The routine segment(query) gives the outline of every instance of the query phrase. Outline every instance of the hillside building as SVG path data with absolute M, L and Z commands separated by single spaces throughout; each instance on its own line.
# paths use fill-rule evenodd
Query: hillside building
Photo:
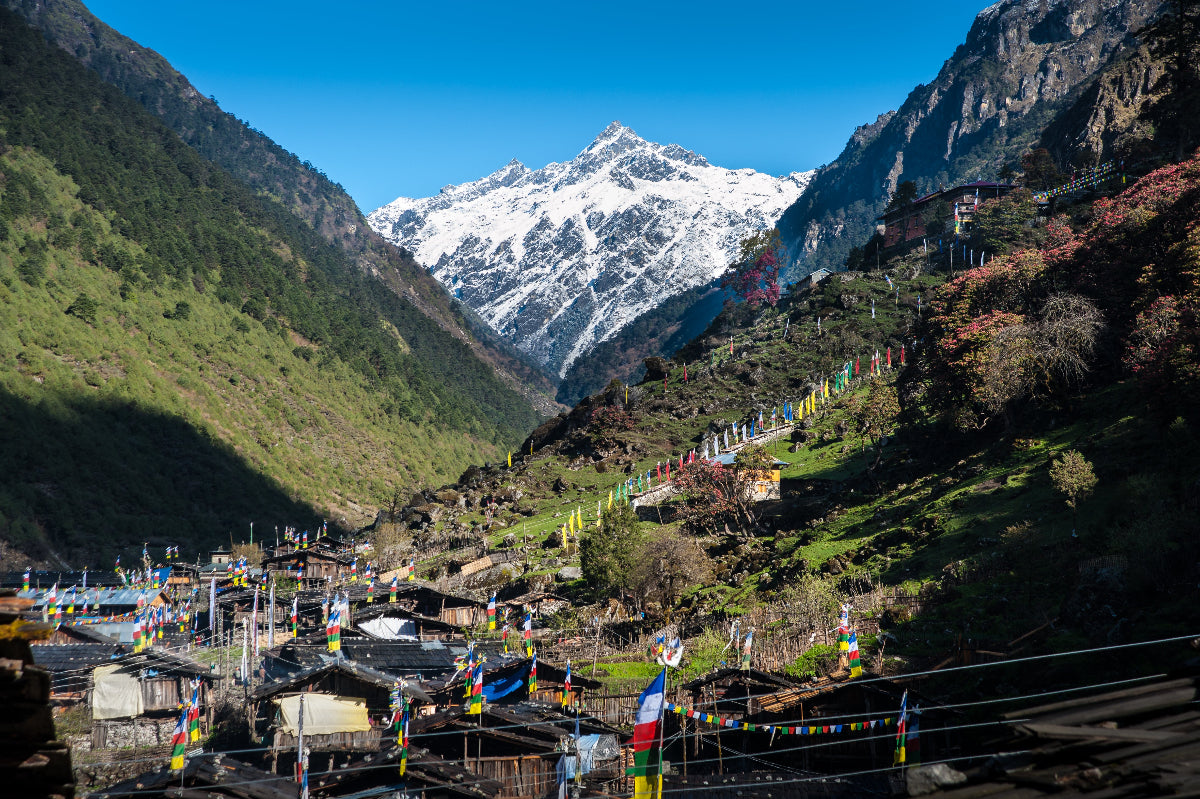
M 948 205 L 946 223 L 953 219 L 955 235 L 965 234 L 973 228 L 975 215 L 980 204 L 987 200 L 1002 198 L 1018 187 L 1011 184 L 978 181 L 973 183 L 963 184 L 926 195 L 903 207 L 885 212 L 878 220 L 882 222 L 884 247 L 892 247 L 910 241 L 921 239 L 927 235 L 928 226 L 934 219 L 935 205 L 941 201 Z

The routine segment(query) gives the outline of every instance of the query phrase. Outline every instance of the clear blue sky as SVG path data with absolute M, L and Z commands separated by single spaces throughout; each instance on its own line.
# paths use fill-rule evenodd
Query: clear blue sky
M 721 166 L 781 174 L 815 167 L 836 158 L 854 128 L 899 105 L 914 85 L 931 81 L 989 0 L 860 0 L 856 2 L 680 3 L 575 0 L 499 2 L 350 2 L 91 0 L 87 6 L 107 24 L 164 56 L 204 94 L 342 184 L 366 213 L 398 196 L 427 197 L 444 185 L 478 179 L 516 158 L 532 168 L 572 158 L 615 118 L 650 140 L 683 145 Z

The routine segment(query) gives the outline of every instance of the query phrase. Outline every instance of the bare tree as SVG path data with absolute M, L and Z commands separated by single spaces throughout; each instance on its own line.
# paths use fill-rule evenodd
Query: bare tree
M 645 540 L 638 552 L 632 575 L 632 584 L 644 604 L 656 599 L 664 610 L 672 606 L 684 589 L 693 585 L 702 585 L 711 581 L 713 574 L 712 562 L 703 548 L 695 538 L 668 531 L 663 531 Z
M 1006 413 L 1014 401 L 1031 397 L 1048 396 L 1062 389 L 1079 383 L 1087 374 L 1099 335 L 1104 326 L 1102 314 L 1089 299 L 1069 293 L 1057 293 L 1047 298 L 1037 319 L 1031 323 L 1013 325 L 998 332 L 988 348 L 981 398 L 989 413 Z

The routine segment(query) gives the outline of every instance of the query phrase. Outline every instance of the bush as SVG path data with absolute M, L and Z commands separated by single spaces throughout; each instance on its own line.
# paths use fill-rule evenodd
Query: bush
M 179 320 L 186 320 L 190 317 L 191 311 L 191 305 L 186 301 L 178 301 L 173 310 L 166 311 L 162 314 L 165 318 Z
M 74 316 L 89 324 L 94 324 L 97 308 L 95 301 L 86 294 L 81 292 L 67 308 L 65 312 L 70 315 Z

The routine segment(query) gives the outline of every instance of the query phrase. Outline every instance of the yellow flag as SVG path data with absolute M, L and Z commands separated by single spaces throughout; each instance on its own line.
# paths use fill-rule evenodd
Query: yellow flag
M 608 508 L 612 508 L 614 503 L 612 490 L 610 490 L 608 498 Z
M 575 530 L 575 518 L 573 512 L 569 517 L 568 527 L 569 533 L 573 534 Z
M 512 453 L 511 450 L 508 454 L 508 468 L 512 469 Z

